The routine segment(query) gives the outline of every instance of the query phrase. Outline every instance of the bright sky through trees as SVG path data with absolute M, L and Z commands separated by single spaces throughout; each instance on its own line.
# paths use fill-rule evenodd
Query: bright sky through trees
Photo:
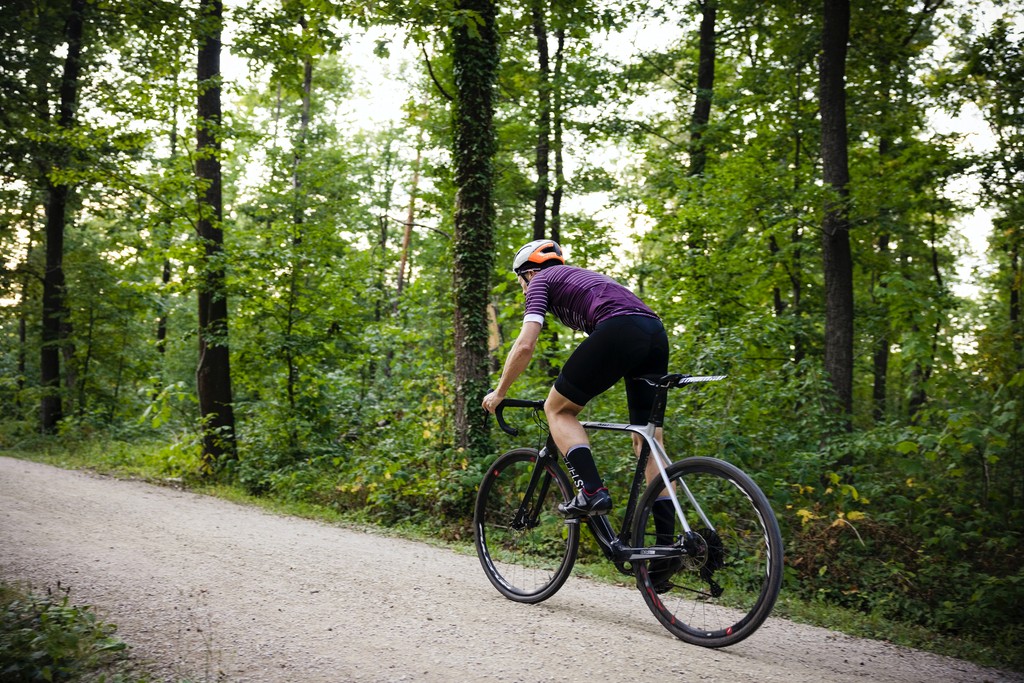
M 409 90 L 408 75 L 422 66 L 423 56 L 419 47 L 404 44 L 403 32 L 392 27 L 372 27 L 366 31 L 352 30 L 346 51 L 358 65 L 356 72 L 356 95 L 348 112 L 354 124 L 369 131 L 400 119 Z M 956 291 L 972 297 L 979 292 L 972 271 L 983 267 L 992 227 L 992 210 L 977 205 L 979 200 L 979 185 L 976 177 L 968 175 L 954 180 L 947 189 L 955 198 L 976 207 L 958 221 L 959 229 L 968 242 L 968 250 L 958 268 L 961 280 Z M 675 21 L 632 24 L 619 33 L 607 32 L 595 39 L 599 51 L 623 63 L 636 58 L 642 52 L 653 52 L 667 47 L 679 39 L 679 28 Z M 993 137 L 976 106 L 968 104 L 955 117 L 935 107 L 930 112 L 931 129 L 940 134 L 953 134 L 961 137 L 960 149 L 978 154 L 993 150 Z M 629 216 L 624 208 L 607 206 L 608 196 L 604 193 L 568 197 L 568 210 L 585 211 L 597 219 L 619 228 L 619 240 L 629 245 L 635 236 L 629 232 L 629 227 L 642 229 L 645 224 L 642 216 Z M 636 161 L 623 146 L 607 145 L 603 165 L 612 172 L 617 174 Z M 633 105 L 637 112 L 659 105 L 656 92 L 644 102 Z M 381 40 L 387 40 L 390 54 L 387 58 L 374 55 L 374 46 Z M 980 15 L 989 23 L 1000 13 L 992 2 Z M 578 166 L 570 155 L 566 161 L 566 173 L 571 176 Z M 241 68 L 241 63 L 234 59 L 234 68 Z

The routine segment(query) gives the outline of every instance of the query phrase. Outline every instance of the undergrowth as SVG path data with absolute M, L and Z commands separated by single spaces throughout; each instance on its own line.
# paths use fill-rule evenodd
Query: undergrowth
M 111 683 L 149 680 L 144 676 L 124 671 L 134 667 L 125 657 L 127 645 L 115 636 L 116 627 L 99 620 L 89 606 L 79 606 L 71 603 L 68 590 L 60 587 L 37 593 L 15 585 L 0 582 L 0 680 L 11 683 L 42 681 L 102 681 Z

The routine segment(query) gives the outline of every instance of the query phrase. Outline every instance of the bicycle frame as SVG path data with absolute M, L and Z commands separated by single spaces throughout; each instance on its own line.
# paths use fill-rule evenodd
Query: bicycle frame
M 645 475 L 647 463 L 652 454 L 667 494 L 671 500 L 677 518 L 682 526 L 684 540 L 693 532 L 675 490 L 668 479 L 667 468 L 671 463 L 665 450 L 655 437 L 657 429 L 663 424 L 669 388 L 692 383 L 714 381 L 725 376 L 696 377 L 677 375 L 642 378 L 657 388 L 650 422 L 646 425 L 586 421 L 580 423 L 585 429 L 629 433 L 638 435 L 643 441 L 637 461 L 629 497 L 620 532 L 616 534 L 606 516 L 586 517 L 590 529 L 606 557 L 625 573 L 632 573 L 623 565 L 627 562 L 684 556 L 688 552 L 684 542 L 664 547 L 633 547 L 630 530 L 643 483 L 647 484 Z M 545 447 L 540 452 L 540 457 L 529 487 L 530 493 L 534 490 L 544 469 L 541 464 L 544 458 L 554 458 L 559 451 L 549 433 Z M 685 482 L 678 481 L 689 504 L 706 528 L 714 530 L 713 526 Z M 515 518 L 516 523 L 527 524 L 533 511 L 524 510 L 527 501 L 534 497 L 528 493 Z M 532 407 L 539 410 L 543 402 L 512 400 L 507 402 L 508 407 Z M 504 425 L 499 413 L 499 425 L 507 432 L 518 432 Z M 546 494 L 549 481 L 545 478 L 540 500 Z M 578 518 L 567 523 L 579 523 Z
M 639 485 L 641 481 L 647 484 L 645 474 L 648 460 L 653 457 L 668 496 L 671 500 L 677 518 L 681 523 L 684 534 L 689 534 L 692 530 L 680 503 L 674 487 L 670 485 L 666 468 L 671 464 L 666 451 L 655 438 L 657 426 L 653 421 L 644 426 L 628 424 L 596 422 L 581 422 L 584 429 L 632 433 L 639 436 L 645 441 L 638 458 L 622 528 L 619 538 L 623 541 L 628 540 L 633 514 L 638 501 Z M 680 480 L 680 485 L 693 510 L 708 529 L 714 529 L 712 524 L 685 483 Z M 617 559 L 648 559 L 652 557 L 650 549 L 645 549 L 644 554 Z M 670 553 L 664 556 L 674 556 L 680 553 Z

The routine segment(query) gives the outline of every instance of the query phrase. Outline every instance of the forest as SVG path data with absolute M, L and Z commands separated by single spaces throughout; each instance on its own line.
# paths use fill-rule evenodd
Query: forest
M 145 450 L 171 478 L 231 483 L 255 495 L 319 504 L 384 525 L 421 524 L 445 539 L 465 538 L 481 473 L 499 452 L 543 438 L 535 426 L 511 441 L 480 406 L 522 321 L 522 295 L 510 268 L 515 248 L 536 237 L 559 240 L 572 264 L 604 271 L 633 288 L 666 321 L 675 372 L 729 375 L 715 386 L 671 395 L 666 441 L 671 456 L 710 455 L 734 462 L 758 480 L 779 516 L 787 551 L 784 593 L 982 642 L 1024 668 L 1024 323 L 1021 318 L 1024 199 L 1024 13 L 1018 3 L 996 0 L 634 0 L 377 0 L 8 0 L 0 5 L 2 108 L 0 235 L 0 452 L 89 442 L 110 453 Z M 581 336 L 549 320 L 530 371 L 512 389 L 517 398 L 540 398 Z M 605 480 L 628 479 L 632 449 L 611 437 L 594 441 Z M 622 421 L 624 393 L 614 389 L 588 405 L 585 419 Z M 980 230 L 987 245 L 976 255 L 968 237 Z M 973 120 L 973 133 L 940 122 Z

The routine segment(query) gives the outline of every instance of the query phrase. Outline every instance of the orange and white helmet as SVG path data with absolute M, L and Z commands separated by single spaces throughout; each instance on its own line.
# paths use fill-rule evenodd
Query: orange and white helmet
M 545 267 L 549 264 L 555 263 L 564 265 L 565 261 L 561 248 L 557 242 L 542 239 L 532 241 L 520 248 L 516 253 L 513 264 L 513 271 L 518 275 L 528 270 L 539 269 Z

